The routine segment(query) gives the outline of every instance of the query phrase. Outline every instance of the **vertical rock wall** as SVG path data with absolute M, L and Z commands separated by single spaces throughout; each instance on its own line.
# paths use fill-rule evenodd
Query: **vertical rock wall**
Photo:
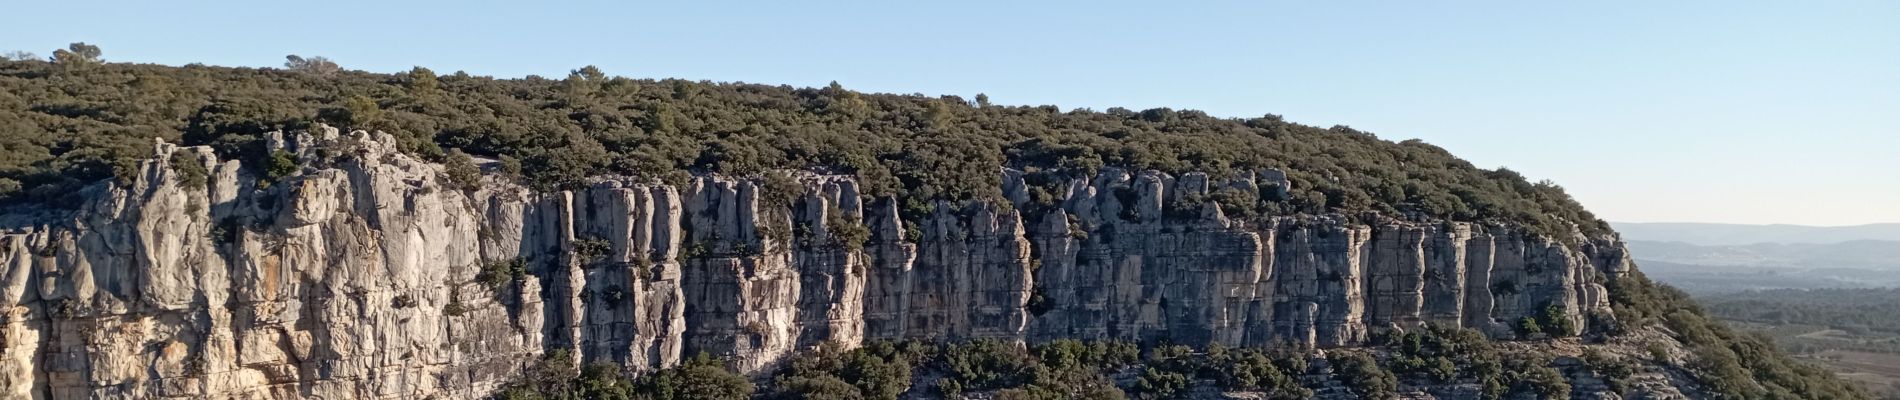
M 158 145 L 133 182 L 88 188 L 74 211 L 20 209 L 0 217 L 0 398 L 473 398 L 489 393 L 548 352 L 565 351 L 578 362 L 613 362 L 637 371 L 666 367 L 700 352 L 730 357 L 745 371 L 767 370 L 794 353 L 830 341 L 850 345 L 878 339 L 1161 339 L 1185 343 L 1354 345 L 1375 329 L 1415 327 L 1428 322 L 1457 324 L 1508 337 L 1508 323 L 1557 304 L 1579 321 L 1587 312 L 1608 312 L 1602 278 L 1628 271 L 1627 254 L 1610 238 L 1571 245 L 1508 228 L 1439 221 L 1351 222 L 1340 216 L 1233 217 L 1203 196 L 1218 190 L 1285 191 L 1285 175 L 1268 169 L 1229 178 L 1109 170 L 1063 183 L 1054 204 L 1032 204 L 1022 173 L 1002 171 L 1007 204 L 932 202 L 918 215 L 902 215 L 896 199 L 866 199 L 849 177 L 801 174 L 791 189 L 726 177 L 696 177 L 686 188 L 603 178 L 584 190 L 540 194 L 494 179 L 470 191 L 445 179 L 440 167 L 400 155 L 387 135 L 327 131 L 272 141 L 303 159 L 304 170 L 265 185 L 235 161 L 218 161 L 208 149 Z M 173 159 L 198 161 L 210 172 L 201 185 L 169 164 Z

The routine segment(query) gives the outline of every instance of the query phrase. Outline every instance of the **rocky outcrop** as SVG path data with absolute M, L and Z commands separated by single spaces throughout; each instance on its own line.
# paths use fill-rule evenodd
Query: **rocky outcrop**
M 1377 329 L 1406 329 L 1430 322 L 1462 325 L 1509 337 L 1509 323 L 1556 305 L 1579 323 L 1587 313 L 1608 313 L 1603 277 L 1628 271 L 1628 257 L 1614 238 L 1549 238 L 1502 226 L 1315 214 L 1236 218 L 1201 195 L 1218 190 L 1284 194 L 1289 184 L 1278 171 L 1260 170 L 1229 178 L 1109 169 L 1067 182 L 1052 204 L 1032 203 L 1021 172 L 1001 171 L 1007 204 L 865 197 L 850 177 L 800 174 L 792 186 L 715 176 L 699 176 L 683 187 L 629 179 L 598 179 L 584 190 L 541 193 L 491 177 L 479 186 L 448 181 L 442 167 L 401 155 L 388 135 L 327 131 L 271 141 L 301 159 L 302 170 L 267 183 L 236 161 L 219 160 L 206 148 L 159 145 L 130 182 L 96 184 L 71 211 L 19 209 L 0 217 L 0 398 L 473 398 L 489 393 L 547 352 L 566 351 L 579 362 L 613 362 L 635 371 L 666 367 L 699 352 L 731 357 L 742 370 L 761 371 L 820 343 L 913 338 L 1091 339 L 1168 340 L 1184 343 L 1354 345 Z M 194 178 L 170 162 L 199 162 L 209 174 Z

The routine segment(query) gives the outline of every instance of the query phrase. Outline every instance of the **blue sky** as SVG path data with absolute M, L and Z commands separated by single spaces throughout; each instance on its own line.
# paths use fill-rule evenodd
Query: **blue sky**
M 683 4 L 343 1 L 260 5 L 231 1 L 116 3 L 68 0 L 7 5 L 14 17 L 0 27 L 0 50 L 28 50 L 44 55 L 75 40 L 99 45 L 109 61 L 276 66 L 286 54 L 324 55 L 354 70 L 397 71 L 416 66 L 494 76 L 559 75 L 593 64 L 612 74 L 818 86 L 834 81 L 865 91 L 989 96 L 997 103 L 1074 107 L 1189 108 L 1225 116 L 1275 114 L 1313 125 L 1346 124 L 1391 139 L 1421 138 L 1485 167 L 1507 166 L 1535 179 L 1556 180 L 1598 214 L 1614 221 L 1675 221 L 1836 225 L 1900 221 L 1900 46 L 1900 2 L 1437 2 L 1195 2 L 1191 5 L 1096 2 L 714 2 Z

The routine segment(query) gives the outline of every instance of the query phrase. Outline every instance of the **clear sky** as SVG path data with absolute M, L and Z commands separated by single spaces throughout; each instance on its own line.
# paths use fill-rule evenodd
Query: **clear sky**
M 590 63 L 612 74 L 818 86 L 833 81 L 865 91 L 990 96 L 996 103 L 1139 109 L 1163 106 L 1241 117 L 1272 113 L 1312 125 L 1346 124 L 1391 139 L 1421 138 L 1485 167 L 1504 166 L 1563 185 L 1589 208 L 1611 221 L 1672 221 L 1841 225 L 1900 220 L 1900 1 L 1442 2 L 1184 2 L 1174 5 L 1095 1 L 827 2 L 820 4 L 697 1 L 690 5 L 528 2 L 324 1 L 261 5 L 235 1 L 109 2 L 65 0 L 8 4 L 11 19 L 0 25 L 0 50 L 28 50 L 44 55 L 75 40 L 99 45 L 109 61 L 277 66 L 286 54 L 328 56 L 348 68 L 390 72 L 417 66 L 506 77 L 534 74 L 555 77 Z

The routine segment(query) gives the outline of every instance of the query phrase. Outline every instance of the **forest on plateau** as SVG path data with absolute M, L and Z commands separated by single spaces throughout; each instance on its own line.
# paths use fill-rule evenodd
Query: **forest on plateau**
M 46 59 L 16 51 L 0 57 L 0 207 L 38 212 L 85 204 L 78 188 L 106 181 L 131 182 L 157 140 L 212 149 L 265 183 L 298 172 L 300 161 L 265 144 L 267 133 L 325 125 L 391 134 L 401 152 L 443 165 L 443 178 L 465 190 L 487 173 L 545 191 L 579 188 L 591 177 L 619 176 L 681 186 L 697 174 L 755 178 L 771 193 L 791 193 L 784 170 L 854 175 L 864 195 L 901 202 L 905 219 L 922 212 L 932 200 L 1010 204 L 1001 195 L 1003 169 L 1023 171 L 1034 206 L 1049 207 L 1064 180 L 1114 168 L 1225 175 L 1274 168 L 1288 180 L 1251 190 L 1221 189 L 1195 201 L 1213 201 L 1231 219 L 1330 213 L 1363 222 L 1377 218 L 1476 222 L 1532 232 L 1579 247 L 1609 247 L 1605 270 L 1588 270 L 1591 284 L 1601 283 L 1613 311 L 1575 320 L 1556 304 L 1509 323 L 1520 340 L 1493 340 L 1484 332 L 1444 326 L 1379 326 L 1365 345 L 1339 348 L 1178 346 L 1166 336 L 1140 343 L 1062 340 L 1026 343 L 982 339 L 867 343 L 857 348 L 828 344 L 749 377 L 706 354 L 634 373 L 628 365 L 588 363 L 564 350 L 533 347 L 544 358 L 508 380 L 495 397 L 514 399 L 895 399 L 907 395 L 1016 399 L 1176 399 L 1217 391 L 1250 392 L 1261 398 L 1391 398 L 1425 392 L 1452 398 L 1566 398 L 1575 393 L 1680 393 L 1723 399 L 1866 399 L 1861 390 L 1775 350 L 1768 338 L 1737 332 L 1706 313 L 1685 294 L 1622 268 L 1624 254 L 1611 229 L 1551 182 L 1532 182 L 1508 169 L 1483 169 L 1419 140 L 1393 142 L 1342 125 L 1320 129 L 1277 117 L 1225 118 L 1187 109 L 1097 110 L 994 104 L 986 97 L 862 93 L 834 83 L 825 88 L 618 77 L 589 66 L 559 78 L 501 79 L 420 68 L 393 74 L 349 70 L 323 57 L 289 56 L 281 69 L 110 63 L 100 48 L 78 42 Z M 493 288 L 512 284 L 531 275 L 525 260 L 490 262 L 474 279 Z M 176 183 L 204 189 L 208 173 L 201 162 L 148 163 L 178 172 Z M 861 225 L 835 233 L 843 248 L 857 253 L 870 233 Z M 576 239 L 566 260 L 593 259 L 608 243 Z M 53 270 L 55 246 L 44 246 L 32 256 Z M 121 385 L 92 380 L 74 384 L 108 393 Z M 469 311 L 456 301 L 442 306 L 447 318 Z M 497 171 L 477 170 L 475 159 L 493 160 Z M 102 317 L 55 311 L 53 319 Z M 1020 303 L 1037 314 L 1037 299 L 1031 296 Z
M 173 66 L 105 62 L 99 48 L 78 43 L 47 61 L 17 52 L 0 63 L 0 201 L 58 204 L 74 187 L 128 173 L 136 160 L 148 156 L 153 137 L 173 143 L 215 146 L 222 158 L 270 161 L 259 138 L 262 133 L 322 124 L 392 133 L 407 153 L 440 162 L 469 155 L 497 159 L 527 183 L 543 189 L 572 188 L 589 176 L 614 174 L 679 183 L 695 172 L 753 176 L 773 170 L 797 169 L 857 175 L 869 195 L 990 202 L 1000 197 L 1000 174 L 945 173 L 1016 168 L 1045 177 L 1085 175 L 1106 167 L 1220 174 L 1259 168 L 1286 170 L 1292 187 L 1282 198 L 1278 190 L 1223 194 L 1221 201 L 1237 216 L 1331 212 L 1492 222 L 1524 227 L 1564 240 L 1575 230 L 1594 237 L 1609 229 L 1552 182 L 1530 182 L 1510 169 L 1481 169 L 1421 140 L 1393 142 L 1344 126 L 1321 128 L 1289 122 L 1279 117 L 1222 118 L 1191 110 L 1111 108 L 1103 111 L 992 104 L 987 97 L 857 93 L 835 83 L 825 88 L 617 77 L 589 65 L 560 78 L 500 79 L 457 72 L 443 75 L 422 67 L 395 74 L 350 71 L 323 57 L 289 56 L 284 68 L 234 68 L 199 65 Z

